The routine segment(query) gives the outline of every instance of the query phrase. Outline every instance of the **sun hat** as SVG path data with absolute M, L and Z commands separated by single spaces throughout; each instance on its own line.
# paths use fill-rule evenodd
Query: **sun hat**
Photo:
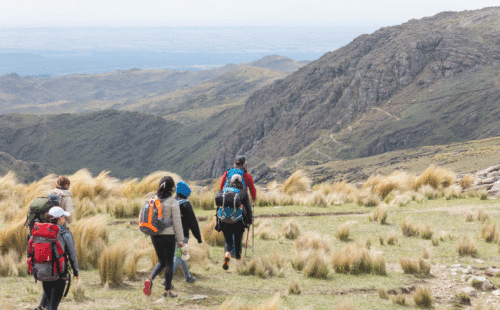
M 176 192 L 188 198 L 191 192 L 191 190 L 189 186 L 185 182 L 181 181 L 180 180 L 177 184 L 176 188 Z
M 59 218 L 63 216 L 69 217 L 71 215 L 70 213 L 65 211 L 60 207 L 52 207 L 48 212 L 48 214 L 54 218 Z

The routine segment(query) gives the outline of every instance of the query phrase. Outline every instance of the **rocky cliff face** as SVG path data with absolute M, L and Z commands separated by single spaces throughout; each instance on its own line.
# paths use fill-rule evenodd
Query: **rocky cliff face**
M 291 75 L 255 93 L 246 101 L 244 111 L 240 117 L 229 122 L 219 141 L 216 153 L 207 162 L 204 169 L 194 174 L 193 177 L 215 177 L 221 175 L 226 168 L 231 165 L 236 155 L 244 154 L 255 164 L 295 155 L 325 135 L 340 135 L 346 139 L 338 144 L 350 144 L 349 149 L 339 153 L 332 152 L 328 157 L 356 157 L 374 155 L 388 150 L 386 136 L 414 130 L 417 134 L 408 138 L 420 145 L 427 143 L 445 143 L 449 136 L 433 138 L 429 141 L 429 136 L 434 134 L 436 124 L 425 130 L 425 119 L 417 122 L 414 128 L 410 128 L 402 122 L 397 126 L 402 127 L 392 132 L 373 132 L 374 137 L 356 146 L 356 137 L 348 134 L 352 130 L 351 125 L 356 125 L 361 132 L 371 131 L 371 128 L 361 128 L 363 119 L 379 111 L 390 115 L 394 121 L 400 121 L 410 112 L 408 103 L 427 99 L 430 92 L 466 74 L 480 73 L 485 68 L 498 68 L 500 59 L 500 8 L 489 8 L 477 11 L 446 12 L 427 18 L 412 20 L 399 26 L 383 28 L 370 35 L 362 35 L 346 46 L 327 54 Z M 405 104 L 390 103 L 392 99 L 401 94 L 406 94 Z M 407 147 L 398 137 L 395 149 Z M 397 115 L 386 112 L 386 106 L 396 111 Z M 459 94 L 460 89 L 449 90 L 455 95 Z M 485 85 L 480 82 L 476 81 L 479 88 Z M 451 111 L 449 117 L 456 117 Z M 433 113 L 429 109 L 424 113 Z
M 0 151 L 0 177 L 6 174 L 10 171 L 14 172 L 19 182 L 29 183 L 40 179 L 47 175 L 49 172 L 45 167 L 38 163 L 32 162 L 26 162 L 19 160 L 17 160 L 8 154 Z

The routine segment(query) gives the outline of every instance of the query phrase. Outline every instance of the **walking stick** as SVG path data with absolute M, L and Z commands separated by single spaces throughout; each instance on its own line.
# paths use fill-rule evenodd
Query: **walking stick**
M 250 228 L 248 228 L 247 232 L 247 236 L 245 248 L 245 258 L 247 254 L 247 248 L 248 244 L 249 234 Z
M 254 207 L 252 204 L 252 252 L 254 252 L 254 225 L 255 227 L 254 222 Z

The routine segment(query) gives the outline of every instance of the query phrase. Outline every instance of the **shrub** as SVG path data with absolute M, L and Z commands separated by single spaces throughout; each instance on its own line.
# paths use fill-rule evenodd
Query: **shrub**
M 409 216 L 402 221 L 401 227 L 403 235 L 409 237 L 418 235 L 419 233 L 418 227 L 412 222 Z
M 222 232 L 218 232 L 215 230 L 216 220 L 215 216 L 214 216 L 211 221 L 210 221 L 203 227 L 202 232 L 202 237 L 204 241 L 208 244 L 212 246 L 218 246 L 223 247 L 225 244 L 224 237 Z
M 298 279 L 292 279 L 289 283 L 288 289 L 288 293 L 291 295 L 300 295 L 301 293 L 300 286 L 299 288 L 299 283 Z
M 283 192 L 290 195 L 291 194 L 297 193 L 304 192 L 310 189 L 312 181 L 311 180 L 305 173 L 305 172 L 301 170 L 297 170 L 299 171 L 294 172 L 285 182 L 283 185 Z
M 387 216 L 387 211 L 384 206 L 380 205 L 375 209 L 373 216 L 374 221 L 378 222 L 383 225 L 386 224 Z
M 422 239 L 427 239 L 427 240 L 431 239 L 433 235 L 433 231 L 431 231 L 430 226 L 427 224 L 420 226 L 420 228 L 419 233 Z
M 464 305 L 471 305 L 471 301 L 470 297 L 467 293 L 463 292 L 459 293 L 456 293 L 455 296 L 456 299 L 459 304 Z
M 105 216 L 101 215 L 92 217 L 81 219 L 71 225 L 71 229 L 75 242 L 75 246 L 77 254 L 77 259 L 80 269 L 85 269 L 96 268 L 98 264 L 98 258 L 108 242 L 108 236 L 107 225 Z
M 338 228 L 338 229 L 335 235 L 336 238 L 341 241 L 348 241 L 349 238 L 350 222 L 348 222 L 343 224 Z
M 488 199 L 488 193 L 485 191 L 479 191 L 478 193 L 478 197 L 482 200 L 484 200 Z
M 324 258 L 323 254 L 318 251 L 314 251 L 307 261 L 304 267 L 303 271 L 306 276 L 313 278 L 318 278 L 323 279 L 327 278 L 329 271 L 328 266 Z
M 384 299 L 389 299 L 388 293 L 387 290 L 381 287 L 378 287 L 377 290 L 379 297 L 379 298 Z
M 414 294 L 413 298 L 416 305 L 420 307 L 430 308 L 432 305 L 432 296 L 431 291 L 428 287 L 418 286 Z
M 478 290 L 480 290 L 483 284 L 482 282 L 476 279 L 472 279 L 471 284 L 472 287 Z
M 295 219 L 291 219 L 289 220 L 283 224 L 281 231 L 281 234 L 286 237 L 285 238 L 293 240 L 297 239 L 301 234 L 302 230 L 301 226 Z
M 462 238 L 458 244 L 456 249 L 459 255 L 462 256 L 468 255 L 472 256 L 476 256 L 477 254 L 477 248 L 475 242 L 468 237 L 462 237 Z
M 197 242 L 190 242 L 189 245 L 189 250 L 190 258 L 188 261 L 188 265 L 197 264 L 204 268 L 206 270 L 208 270 L 210 261 L 209 262 L 210 256 L 210 247 L 205 243 L 200 244 L 196 241 Z
M 492 222 L 482 227 L 481 230 L 480 236 L 485 239 L 485 241 L 489 243 L 498 240 L 498 234 L 496 230 L 496 224 Z
M 115 243 L 110 246 L 106 247 L 101 254 L 99 261 L 99 273 L 102 284 L 107 285 L 115 285 L 121 283 L 122 279 L 122 275 L 124 270 L 124 262 L 127 255 L 126 251 L 129 244 L 125 241 L 123 242 Z

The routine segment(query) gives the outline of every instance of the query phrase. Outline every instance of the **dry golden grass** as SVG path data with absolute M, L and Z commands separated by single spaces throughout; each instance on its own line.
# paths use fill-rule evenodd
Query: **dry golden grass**
M 307 259 L 303 271 L 303 273 L 309 277 L 313 278 L 326 279 L 328 275 L 329 271 L 328 265 L 325 258 L 323 253 L 319 251 L 314 251 L 311 256 Z
M 421 238 L 424 239 L 428 240 L 432 239 L 433 233 L 433 232 L 428 224 L 422 224 L 424 225 L 420 225 L 419 232 Z
M 314 192 L 312 196 L 312 206 L 323 207 L 328 207 L 329 204 L 328 203 L 326 195 L 320 192 Z
M 473 220 L 473 214 L 471 212 L 467 212 L 467 214 L 465 216 L 465 221 L 468 222 L 472 222 Z
M 267 220 L 262 221 L 258 226 L 255 231 L 255 235 L 259 238 L 263 240 L 274 240 L 278 238 L 279 236 L 278 232 L 272 227 L 272 223 L 271 221 L 266 219 Z
M 427 249 L 428 248 L 424 248 L 422 252 L 422 258 L 427 259 L 430 257 L 429 253 Z
M 76 281 L 76 283 L 72 283 L 71 288 L 70 290 L 74 300 L 77 302 L 84 302 L 87 298 L 85 295 L 85 287 L 82 282 L 82 280 L 78 280 L 80 281 Z
M 415 183 L 415 190 L 423 186 L 428 185 L 435 189 L 447 187 L 454 183 L 456 177 L 455 173 L 451 171 L 444 168 L 433 165 L 430 165 L 420 176 L 416 178 Z
M 438 246 L 439 244 L 439 238 L 435 236 L 433 237 L 431 242 L 433 246 Z
M 406 300 L 406 296 L 404 294 L 400 293 L 399 293 L 392 298 L 393 303 L 400 305 L 406 306 L 405 305 L 407 304 Z
M 291 194 L 297 193 L 304 192 L 310 189 L 311 187 L 312 182 L 311 180 L 306 174 L 303 170 L 299 170 L 295 172 L 284 182 L 283 187 L 283 192 L 290 195 Z
M 385 262 L 382 255 L 371 253 L 364 247 L 357 246 L 352 244 L 349 244 L 338 250 L 332 255 L 332 263 L 333 267 L 337 273 L 356 274 L 368 274 L 372 273 L 383 275 L 386 273 Z
M 388 236 L 387 239 L 387 244 L 390 245 L 396 245 L 398 242 L 398 235 L 396 231 L 391 231 Z
M 462 237 L 458 244 L 457 245 L 456 249 L 458 253 L 460 256 L 464 256 L 469 255 L 473 257 L 477 255 L 477 247 L 474 241 L 468 237 Z
M 431 268 L 431 263 L 428 261 L 422 258 L 420 258 L 419 261 L 419 273 L 426 276 L 430 274 Z
M 429 200 L 435 199 L 439 197 L 440 193 L 439 191 L 435 189 L 431 186 L 427 184 L 423 186 L 418 189 L 418 193 L 424 197 L 425 198 Z
M 431 308 L 432 306 L 432 302 L 433 302 L 431 290 L 428 287 L 418 286 L 415 292 L 413 297 L 415 304 L 419 307 L 427 308 Z
M 28 272 L 28 268 L 26 262 L 26 255 L 22 256 L 13 249 L 11 249 L 4 255 L 0 255 L 0 277 L 21 276 L 26 276 Z
M 20 256 L 26 253 L 27 238 L 29 231 L 28 227 L 24 227 L 25 219 L 21 219 L 21 220 L 4 228 L 0 230 L 0 250 L 1 254 L 5 254 L 11 250 L 15 250 Z
M 189 248 L 190 258 L 188 261 L 189 265 L 193 264 L 197 264 L 204 268 L 206 270 L 208 270 L 209 263 L 211 252 L 210 253 L 210 248 L 206 243 L 202 243 L 200 244 L 196 241 L 194 241 L 189 243 Z
M 223 232 L 218 232 L 214 229 L 216 224 L 216 220 L 215 216 L 203 227 L 202 232 L 202 237 L 205 242 L 210 245 L 215 246 L 225 246 L 224 237 L 222 233 Z
M 405 274 L 415 274 L 419 272 L 419 267 L 418 263 L 420 263 L 416 260 L 412 260 L 411 258 L 400 258 L 399 262 L 402 269 Z
M 326 253 L 330 253 L 330 244 L 326 238 L 322 237 L 318 234 L 313 232 L 306 232 L 296 239 L 295 244 L 295 248 L 297 252 L 312 250 L 321 250 Z
M 302 229 L 300 224 L 294 219 L 290 219 L 284 223 L 281 229 L 281 233 L 285 238 L 293 240 L 297 239 L 302 233 Z
M 481 228 L 480 237 L 485 239 L 486 242 L 490 243 L 498 240 L 498 233 L 496 229 L 496 224 L 492 222 L 490 222 L 490 223 L 485 226 L 484 226 Z
M 484 209 L 480 209 L 478 212 L 477 216 L 477 220 L 483 223 L 489 220 L 490 218 L 489 214 L 485 213 Z
M 387 211 L 385 206 L 381 205 L 380 205 L 374 210 L 373 219 L 373 220 L 383 225 L 386 224 L 387 218 Z
M 404 192 L 409 190 L 415 187 L 415 176 L 409 174 L 406 172 L 396 171 L 388 176 L 374 175 L 370 176 L 368 180 L 365 183 L 363 187 L 368 188 L 374 193 L 378 195 L 382 199 L 386 198 L 391 193 L 394 191 Z
M 306 250 L 308 251 L 304 251 L 296 252 L 295 256 L 293 256 L 290 260 L 290 262 L 293 268 L 298 271 L 302 271 L 304 268 L 307 260 L 312 253 L 316 251 L 312 250 Z
M 351 301 L 347 300 L 345 300 L 339 303 L 335 306 L 334 310 L 356 310 L 356 308 L 352 305 Z
M 215 209 L 215 199 L 214 201 L 215 194 L 210 191 L 205 191 L 193 190 L 192 194 L 190 195 L 189 200 L 194 208 L 199 208 L 205 210 L 210 210 Z
M 379 205 L 380 201 L 380 197 L 376 194 L 375 194 L 370 191 L 364 190 L 366 191 L 358 192 L 360 193 L 356 196 L 356 200 L 357 204 L 361 206 L 372 207 Z
M 471 175 L 465 175 L 461 177 L 458 183 L 464 189 L 465 189 L 469 188 L 472 184 L 474 180 L 473 179 Z
M 459 185 L 458 185 L 455 184 L 448 187 L 444 190 L 444 198 L 448 200 L 454 198 L 461 198 L 462 194 L 462 187 Z
M 108 235 L 106 217 L 102 214 L 97 216 L 81 219 L 71 225 L 71 229 L 75 242 L 75 246 L 77 254 L 77 259 L 80 269 L 84 269 L 97 268 L 98 264 L 98 258 L 108 242 Z
M 253 257 L 248 263 L 243 259 L 236 262 L 236 272 L 240 275 L 254 275 L 258 276 L 263 279 L 276 276 L 280 277 L 284 275 L 284 270 L 286 261 L 283 255 L 275 252 L 268 256 L 269 257 L 257 256 Z
M 381 287 L 378 287 L 377 290 L 379 297 L 379 298 L 384 299 L 389 299 L 389 297 L 388 293 L 386 289 Z
M 125 240 L 106 247 L 102 252 L 99 258 L 98 264 L 99 272 L 101 283 L 107 286 L 112 285 L 120 284 L 122 282 L 122 278 L 124 271 L 124 264 L 127 254 L 129 247 L 130 242 L 127 240 Z
M 419 233 L 419 229 L 418 225 L 417 225 L 412 222 L 410 217 L 408 215 L 403 221 L 401 225 L 402 232 L 404 236 L 408 237 L 417 236 Z
M 351 223 L 348 222 L 343 224 L 337 229 L 337 231 L 335 234 L 335 236 L 338 240 L 346 242 L 349 238 L 349 234 Z
M 291 295 L 300 295 L 301 293 L 300 287 L 299 286 L 299 282 L 297 278 L 293 279 L 289 282 L 288 290 L 288 293 Z

